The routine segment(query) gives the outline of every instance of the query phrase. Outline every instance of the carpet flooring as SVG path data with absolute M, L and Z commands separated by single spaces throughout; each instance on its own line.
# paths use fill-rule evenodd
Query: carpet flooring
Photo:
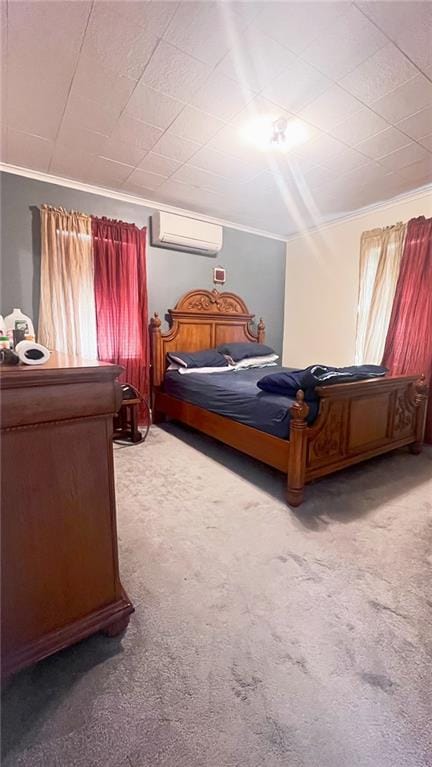
M 431 623 L 432 451 L 414 457 L 406 451 L 384 456 L 315 483 L 307 489 L 307 503 L 294 512 L 284 504 L 285 481 L 280 474 L 205 437 L 172 424 L 152 430 L 145 444 L 115 448 L 119 539 L 122 581 L 137 610 L 122 638 L 95 636 L 19 674 L 8 683 L 3 694 L 3 766 L 12 767 L 426 767 L 432 766 L 432 644 Z

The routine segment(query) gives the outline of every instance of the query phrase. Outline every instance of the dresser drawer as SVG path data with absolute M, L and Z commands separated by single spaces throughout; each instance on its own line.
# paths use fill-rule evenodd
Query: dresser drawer
M 116 412 L 121 405 L 121 390 L 119 385 L 113 381 L 101 382 L 65 384 L 9 389 L 3 389 L 1 399 L 1 419 L 2 429 L 13 427 L 30 425 L 39 423 L 101 415 Z

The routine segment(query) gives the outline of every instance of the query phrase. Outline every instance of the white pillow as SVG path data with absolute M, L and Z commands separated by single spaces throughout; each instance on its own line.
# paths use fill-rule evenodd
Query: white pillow
M 234 371 L 236 367 L 229 365 L 225 367 L 212 367 L 190 368 L 185 368 L 179 366 L 178 373 L 183 375 L 188 374 L 200 374 L 204 373 L 208 374 L 219 373 Z
M 170 363 L 166 370 L 169 371 L 176 371 L 181 374 L 202 373 L 208 373 L 227 372 L 234 369 L 234 365 L 229 365 L 222 367 L 213 367 L 191 368 L 187 368 L 180 364 L 176 363 Z
M 252 368 L 258 368 L 271 366 L 275 366 L 278 359 L 279 359 L 279 355 L 273 353 L 273 354 L 257 356 L 257 357 L 246 358 L 236 363 L 234 367 L 235 371 L 237 371 Z
M 187 367 L 187 363 L 183 360 L 181 358 L 175 357 L 172 353 L 170 356 L 173 361 L 175 362 L 171 362 L 168 368 L 166 369 L 170 370 L 174 369 L 176 370 L 180 368 L 181 367 Z

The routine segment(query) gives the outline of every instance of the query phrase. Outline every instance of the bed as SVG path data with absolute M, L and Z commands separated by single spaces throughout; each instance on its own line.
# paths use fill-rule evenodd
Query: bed
M 424 375 L 379 378 L 317 387 L 317 403 L 306 403 L 301 389 L 297 393 L 295 400 L 261 392 L 255 385 L 258 378 L 273 369 L 222 373 L 210 376 L 188 375 L 167 371 L 166 354 L 178 351 L 197 351 L 234 341 L 265 342 L 265 327 L 262 319 L 254 326 L 254 315 L 249 312 L 242 298 L 233 293 L 195 289 L 180 298 L 175 308 L 168 311 L 169 331 L 162 332 L 160 318 L 156 313 L 150 324 L 152 351 L 152 409 L 153 423 L 158 423 L 168 417 L 186 424 L 287 474 L 287 503 L 298 507 L 304 499 L 304 487 L 308 482 L 372 457 L 407 445 L 414 454 L 421 451 L 424 433 L 427 401 L 427 387 Z
M 256 383 L 267 373 L 274 373 L 285 369 L 277 365 L 270 368 L 249 369 L 236 372 L 219 372 L 215 374 L 201 374 L 181 375 L 175 371 L 166 371 L 163 387 L 164 393 L 202 408 L 211 412 L 282 439 L 289 439 L 291 414 L 290 410 L 296 399 L 287 396 L 268 393 L 259 389 Z M 318 403 L 309 403 L 308 423 L 313 423 L 318 411 Z

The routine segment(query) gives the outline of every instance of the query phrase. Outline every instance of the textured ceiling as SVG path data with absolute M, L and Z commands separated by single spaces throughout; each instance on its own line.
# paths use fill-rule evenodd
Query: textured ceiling
M 432 2 L 224 2 L 102 1 L 38 2 L 2 1 L 2 161 L 159 201 L 284 235 L 326 219 L 422 186 L 432 179 Z M 238 128 L 257 112 L 298 117 L 308 125 L 310 140 L 284 156 L 267 155 L 244 144 Z

